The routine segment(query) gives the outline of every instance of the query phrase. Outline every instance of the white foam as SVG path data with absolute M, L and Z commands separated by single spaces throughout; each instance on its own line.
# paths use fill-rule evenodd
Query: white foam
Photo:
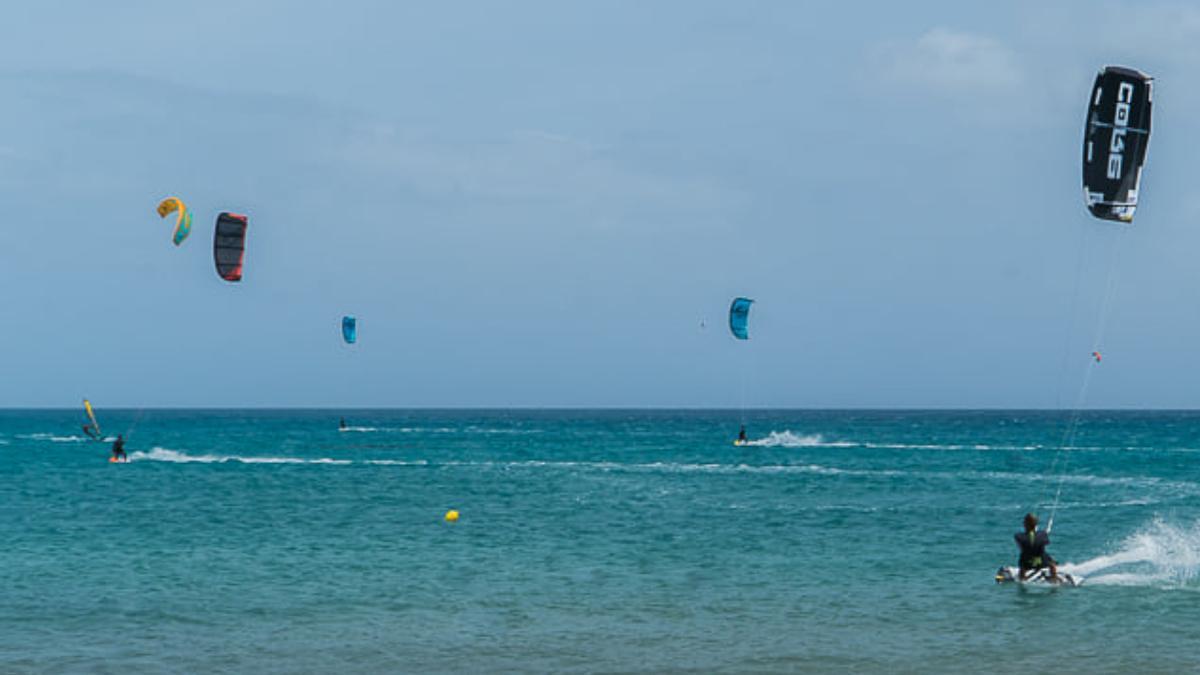
M 48 441 L 59 443 L 69 443 L 86 442 L 92 439 L 86 437 L 73 435 L 69 436 L 62 436 L 49 433 L 36 433 L 32 434 L 17 435 L 17 437 L 22 439 Z
M 464 427 L 436 427 L 416 426 L 394 427 L 348 426 L 338 430 L 344 432 L 422 434 L 461 434 L 468 435 L 472 434 L 491 435 L 517 435 L 540 434 L 544 430 L 538 429 L 497 428 L 491 427 L 470 426 Z
M 786 447 L 790 448 L 805 447 L 853 447 L 859 444 L 842 441 L 832 441 L 828 442 L 819 434 L 802 435 L 794 433 L 789 430 L 780 432 L 772 431 L 765 437 L 758 439 L 747 441 L 745 446 L 764 447 Z
M 249 464 L 316 464 L 345 465 L 352 464 L 352 460 L 343 460 L 328 458 L 310 458 L 249 456 L 229 455 L 191 455 L 184 452 L 158 447 L 154 447 L 148 452 L 137 451 L 129 454 L 129 461 L 155 461 L 177 463 L 214 463 L 235 462 Z
M 523 435 L 544 433 L 539 429 L 525 429 L 503 428 L 491 428 L 485 427 L 469 426 L 462 430 L 468 433 L 491 434 L 506 434 Z
M 992 451 L 1029 451 L 1043 449 L 1044 446 L 1036 445 L 999 445 L 977 444 L 926 444 L 918 443 L 914 444 L 902 443 L 879 443 L 869 442 L 861 444 L 862 447 L 873 449 L 925 450 L 946 450 L 953 451 L 957 450 Z
M 748 474 L 806 474 L 829 475 L 881 476 L 907 475 L 907 472 L 895 470 L 866 470 L 844 469 L 813 464 L 771 464 L 767 465 L 675 462 L 625 463 L 597 461 L 566 461 L 527 460 L 507 462 L 479 461 L 445 461 L 444 466 L 465 466 L 515 468 L 587 469 L 609 471 L 676 473 Z
M 1059 567 L 1065 572 L 1085 577 L 1089 585 L 1149 586 L 1164 588 L 1196 588 L 1196 583 L 1200 578 L 1200 522 L 1195 522 L 1189 527 L 1179 527 L 1157 519 L 1125 539 L 1115 553 L 1103 555 L 1077 564 L 1065 564 Z
M 415 433 L 422 433 L 426 434 L 437 433 L 452 433 L 465 431 L 461 429 L 445 427 L 386 427 L 364 426 L 347 426 L 343 428 L 339 428 L 339 432 L 364 433 L 402 433 L 406 434 Z
M 768 447 L 787 447 L 792 448 L 805 447 L 846 448 L 856 447 L 874 449 L 915 450 L 934 450 L 949 451 L 958 450 L 987 451 L 1029 451 L 1045 449 L 1043 445 L 1013 445 L 920 443 L 880 442 L 860 442 L 844 440 L 826 440 L 821 434 L 798 434 L 789 430 L 770 432 L 766 437 L 748 441 L 745 446 Z

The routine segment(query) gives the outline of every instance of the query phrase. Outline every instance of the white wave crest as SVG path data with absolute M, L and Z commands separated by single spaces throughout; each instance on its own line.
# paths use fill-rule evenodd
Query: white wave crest
M 34 440 L 47 441 L 59 443 L 69 443 L 86 442 L 92 439 L 87 437 L 74 435 L 66 436 L 62 436 L 49 433 L 36 433 L 32 434 L 23 434 L 16 437 L 29 440 Z
M 503 428 L 489 427 L 470 426 L 462 429 L 465 433 L 480 434 L 497 434 L 502 435 L 506 434 L 517 435 L 541 434 L 543 430 L 537 429 Z
M 1157 519 L 1148 526 L 1125 539 L 1115 553 L 1104 555 L 1076 564 L 1061 565 L 1063 572 L 1085 577 L 1089 585 L 1151 586 L 1163 588 L 1196 588 L 1200 575 L 1200 522 L 1193 523 L 1190 527 L 1179 527 Z
M 1044 446 L 1036 445 L 1008 445 L 968 444 L 893 443 L 867 442 L 862 444 L 862 447 L 874 449 L 923 450 L 965 450 L 988 451 L 1030 451 L 1043 449 Z
M 748 441 L 745 445 L 759 447 L 806 447 L 851 448 L 858 447 L 872 449 L 918 450 L 964 450 L 987 451 L 995 450 L 1008 451 L 1030 451 L 1044 449 L 1042 445 L 1005 445 L 971 444 L 911 443 L 880 441 L 869 441 L 861 442 L 842 440 L 826 440 L 821 434 L 798 434 L 788 430 L 780 432 L 773 431 L 763 438 Z
M 159 447 L 155 447 L 147 452 L 136 451 L 129 454 L 129 461 L 155 461 L 177 463 L 214 463 L 235 462 L 247 464 L 320 464 L 343 465 L 353 464 L 352 460 L 341 460 L 329 458 L 311 458 L 247 456 L 229 455 L 191 455 L 184 452 Z
M 906 472 L 894 470 L 870 470 L 846 469 L 810 464 L 776 464 L 766 465 L 674 462 L 628 463 L 597 461 L 569 461 L 524 460 L 520 461 L 444 461 L 443 466 L 454 466 L 511 469 L 534 468 L 563 469 L 577 469 L 624 472 L 738 474 L 803 474 L 869 476 L 890 476 L 906 475 Z
M 339 427 L 339 432 L 377 433 L 428 434 L 445 434 L 516 435 L 539 434 L 543 431 L 539 429 L 521 429 L 472 426 L 462 427 L 430 427 L 414 426 L 392 427 L 356 426 Z

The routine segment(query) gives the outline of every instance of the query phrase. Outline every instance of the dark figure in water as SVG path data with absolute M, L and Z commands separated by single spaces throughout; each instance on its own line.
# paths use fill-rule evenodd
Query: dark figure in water
M 94 440 L 100 440 L 99 435 L 91 424 L 83 424 L 82 429 L 85 434 L 86 435 Z
M 113 461 L 128 461 L 128 459 L 124 447 L 125 442 L 122 435 L 118 435 L 112 446 Z
M 1044 550 L 1051 543 L 1047 531 L 1037 531 L 1038 519 L 1036 515 L 1029 513 L 1024 516 L 1024 531 L 1016 533 L 1014 537 L 1020 549 L 1019 566 L 1020 579 L 1024 581 L 1041 569 L 1049 569 L 1049 577 L 1051 581 L 1058 581 L 1056 561 Z
M 738 442 L 743 444 L 747 442 L 747 438 L 745 424 L 741 425 L 738 437 Z
M 345 419 L 341 418 L 339 423 L 339 427 L 342 431 L 343 430 L 347 429 L 347 425 Z

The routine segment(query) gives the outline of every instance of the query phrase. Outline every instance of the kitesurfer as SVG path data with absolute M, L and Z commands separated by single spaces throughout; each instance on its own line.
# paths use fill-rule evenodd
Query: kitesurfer
M 113 456 L 112 461 L 116 462 L 123 461 L 128 461 L 126 453 L 124 449 L 125 442 L 122 435 L 118 435 L 112 446 L 112 450 Z
M 340 418 L 339 427 L 340 430 L 345 430 L 347 429 L 347 425 L 345 420 L 344 417 Z
M 741 424 L 737 440 L 739 444 L 743 444 L 747 443 L 747 438 L 746 429 L 744 424 Z
M 1020 580 L 1025 581 L 1033 574 L 1042 569 L 1049 569 L 1049 578 L 1051 582 L 1058 582 L 1056 561 L 1044 550 L 1051 543 L 1047 531 L 1037 531 L 1038 517 L 1032 513 L 1027 513 L 1023 520 L 1024 530 L 1013 535 L 1020 550 L 1019 565 Z

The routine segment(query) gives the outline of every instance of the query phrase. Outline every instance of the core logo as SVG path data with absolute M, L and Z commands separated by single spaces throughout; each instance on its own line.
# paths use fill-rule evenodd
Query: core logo
M 1114 180 L 1119 180 L 1122 174 L 1123 160 L 1123 152 L 1125 148 L 1125 141 L 1134 89 L 1133 83 L 1121 82 L 1118 89 L 1116 106 L 1110 144 L 1110 151 L 1107 164 L 1107 178 Z

